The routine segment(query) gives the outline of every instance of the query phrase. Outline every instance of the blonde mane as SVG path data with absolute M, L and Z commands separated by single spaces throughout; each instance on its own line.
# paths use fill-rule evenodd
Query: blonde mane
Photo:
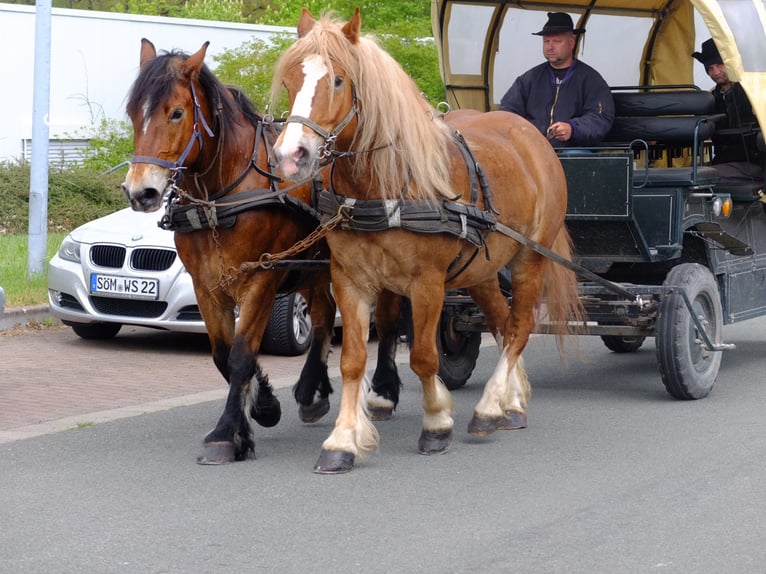
M 441 196 L 454 196 L 451 183 L 448 143 L 451 139 L 450 131 L 434 109 L 421 94 L 415 83 L 394 59 L 380 47 L 372 36 L 360 36 L 357 44 L 350 44 L 342 31 L 343 23 L 324 14 L 308 34 L 298 40 L 285 52 L 277 63 L 272 90 L 272 100 L 277 102 L 285 73 L 310 55 L 319 54 L 330 70 L 334 67 L 342 68 L 355 87 L 360 109 L 358 126 L 351 147 L 353 151 L 376 150 L 370 153 L 361 153 L 355 156 L 354 177 L 359 179 L 368 168 L 372 176 L 369 186 L 369 192 L 380 198 L 398 198 L 406 186 L 409 199 L 435 199 Z

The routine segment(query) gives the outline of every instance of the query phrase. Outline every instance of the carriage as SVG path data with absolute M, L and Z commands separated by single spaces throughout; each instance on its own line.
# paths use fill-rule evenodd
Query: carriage
M 516 76 L 541 60 L 539 37 L 529 34 L 545 21 L 545 10 L 566 11 L 586 34 L 578 39 L 581 58 L 601 72 L 612 88 L 617 116 L 606 141 L 597 147 L 560 156 L 569 187 L 566 223 L 574 242 L 581 298 L 587 313 L 586 334 L 600 336 L 607 347 L 617 353 L 635 352 L 648 337 L 655 337 L 657 362 L 666 390 L 676 399 L 697 399 L 708 395 L 717 377 L 723 351 L 730 346 L 723 339 L 722 326 L 766 315 L 766 209 L 763 180 L 736 186 L 718 184 L 716 171 L 704 164 L 709 158 L 709 139 L 714 128 L 713 99 L 707 88 L 697 87 L 711 81 L 690 56 L 710 35 L 714 38 L 732 79 L 742 82 L 762 126 L 766 120 L 766 57 L 764 53 L 766 9 L 762 1 L 659 0 L 599 1 L 434 0 L 433 24 L 449 106 L 453 109 L 497 110 L 501 96 Z M 447 293 L 440 329 L 441 377 L 451 389 L 465 384 L 474 367 L 484 326 L 481 314 L 463 292 Z M 549 331 L 544 321 L 537 326 L 538 334 Z M 512 281 L 504 285 L 512 298 Z
M 275 96 L 286 90 L 291 111 L 282 122 L 257 115 L 238 89 L 221 85 L 203 63 L 207 44 L 193 54 L 158 54 L 149 40 L 142 40 L 141 69 L 128 100 L 136 150 L 123 189 L 135 210 L 155 211 L 170 192 L 162 227 L 174 230 L 179 255 L 192 276 L 218 369 L 231 386 L 223 414 L 204 442 L 201 464 L 219 464 L 247 458 L 254 445 L 248 418 L 266 426 L 278 423 L 281 408 L 256 360 L 269 309 L 276 293 L 301 288 L 314 303 L 315 339 L 294 393 L 303 422 L 316 422 L 329 410 L 326 362 L 335 303 L 343 316 L 342 391 L 338 417 L 313 470 L 322 474 L 344 473 L 378 445 L 373 420 L 390 418 L 398 402 L 400 382 L 394 360 L 402 302 L 409 299 L 412 325 L 410 365 L 423 387 L 423 425 L 417 448 L 423 454 L 443 454 L 451 445 L 454 425 L 450 389 L 464 384 L 475 364 L 482 330 L 493 333 L 502 354 L 467 427 L 478 436 L 527 427 L 526 404 L 531 390 L 521 355 L 533 330 L 557 335 L 560 344 L 571 329 L 600 336 L 616 352 L 635 351 L 647 336 L 655 336 L 663 382 L 677 399 L 701 398 L 710 391 L 720 364 L 723 324 L 763 314 L 759 288 L 764 285 L 762 181 L 743 189 L 724 189 L 703 161 L 712 123 L 710 94 L 691 85 L 691 63 L 669 70 L 659 65 L 671 50 L 691 53 L 695 36 L 678 32 L 694 22 L 690 3 L 612 2 L 602 14 L 593 0 L 581 11 L 592 23 L 615 14 L 637 20 L 649 33 L 640 83 L 618 90 L 619 117 L 607 143 L 560 158 L 542 134 L 521 116 L 496 111 L 490 72 L 501 69 L 497 51 L 506 14 L 519 6 L 509 1 L 434 2 L 434 20 L 451 110 L 443 114 L 427 103 L 403 68 L 362 32 L 359 10 L 346 22 L 304 11 L 298 23 L 298 40 L 279 58 L 274 75 Z M 763 120 L 764 104 L 752 96 L 761 76 L 747 76 L 760 52 L 735 52 L 733 34 L 718 11 L 702 11 L 737 79 L 743 80 Z M 373 304 L 380 340 L 377 369 L 370 382 L 366 379 L 367 341 Z M 658 80 L 668 74 L 685 80 L 683 85 Z M 751 19 L 763 16 L 762 4 L 755 2 Z M 484 51 L 471 50 L 483 32 Z M 542 300 L 546 322 L 534 314 Z M 575 12 L 578 2 L 561 3 Z M 542 9 L 553 5 L 524 2 Z

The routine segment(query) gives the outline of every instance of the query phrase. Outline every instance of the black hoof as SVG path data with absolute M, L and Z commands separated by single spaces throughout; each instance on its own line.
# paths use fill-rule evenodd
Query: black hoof
M 393 416 L 393 408 L 383 407 L 369 407 L 369 416 L 372 421 L 385 421 L 390 420 Z
M 354 463 L 355 456 L 351 453 L 343 451 L 337 451 L 322 449 L 319 457 L 314 467 L 313 472 L 317 474 L 341 474 L 346 473 L 352 470 Z
M 475 412 L 468 426 L 468 433 L 475 435 L 486 436 L 495 432 L 499 427 L 499 421 L 496 419 L 486 419 L 478 417 Z
M 299 404 L 299 416 L 301 421 L 305 423 L 314 423 L 319 421 L 325 415 L 330 411 L 330 402 L 326 397 L 324 399 L 320 399 L 309 405 L 305 405 Z
M 270 397 L 269 399 L 264 401 L 258 400 L 251 408 L 251 416 L 258 424 L 264 427 L 272 427 L 279 423 L 281 416 L 281 407 L 279 401 L 274 397 Z
M 442 454 L 450 447 L 452 440 L 452 429 L 442 431 L 430 431 L 422 430 L 418 443 L 419 452 L 426 455 L 437 454 Z
M 526 413 L 517 411 L 506 411 L 504 416 L 499 423 L 498 428 L 502 430 L 515 430 L 527 428 L 527 417 Z
M 231 463 L 236 460 L 234 444 L 230 442 L 210 442 L 203 445 L 203 453 L 197 457 L 197 464 L 204 465 L 218 465 Z

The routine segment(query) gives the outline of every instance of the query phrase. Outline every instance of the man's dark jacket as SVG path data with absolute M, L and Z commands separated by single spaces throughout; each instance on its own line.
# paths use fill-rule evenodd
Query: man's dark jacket
M 747 161 L 753 163 L 760 163 L 763 158 L 757 149 L 756 138 L 759 126 L 749 100 L 744 90 L 740 84 L 735 82 L 727 92 L 722 92 L 718 85 L 712 91 L 716 101 L 715 111 L 726 115 L 725 119 L 716 122 L 716 129 L 713 137 L 714 153 L 713 164 Z
M 593 146 L 602 141 L 612 125 L 615 113 L 613 99 L 607 83 L 596 70 L 576 59 L 560 83 L 558 99 L 556 96 L 556 78 L 550 65 L 546 62 L 532 68 L 517 78 L 510 88 L 502 98 L 500 108 L 521 115 L 530 121 L 545 135 L 550 124 L 559 121 L 567 121 L 573 128 L 572 138 L 568 142 L 550 141 L 555 147 L 570 146 Z M 551 109 L 556 101 L 551 122 Z

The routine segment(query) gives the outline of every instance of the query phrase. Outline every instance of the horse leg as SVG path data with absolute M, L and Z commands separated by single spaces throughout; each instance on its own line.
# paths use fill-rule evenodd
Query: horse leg
M 375 325 L 378 335 L 378 355 L 376 368 L 372 378 L 372 385 L 367 397 L 367 404 L 371 419 L 375 421 L 390 420 L 399 401 L 399 395 L 402 384 L 398 372 L 395 360 L 396 351 L 399 339 L 399 324 L 403 303 L 403 298 L 389 291 L 382 291 L 378 296 L 375 309 Z
M 469 292 L 484 313 L 486 319 L 498 336 L 502 333 L 502 344 L 501 355 L 495 370 L 485 386 L 482 397 L 476 406 L 467 431 L 472 434 L 487 435 L 498 429 L 512 429 L 527 428 L 526 406 L 530 392 L 530 387 L 521 356 L 534 325 L 534 311 L 541 292 L 545 260 L 536 253 L 524 249 L 513 261 L 513 294 L 510 309 L 501 292 L 496 278 L 471 288 Z
M 293 395 L 299 407 L 299 416 L 302 422 L 307 423 L 318 422 L 330 409 L 329 396 L 333 392 L 328 373 L 328 358 L 331 347 L 332 330 L 334 325 L 336 306 L 329 288 L 329 272 L 315 275 L 316 284 L 322 287 L 306 289 L 304 296 L 311 306 L 310 311 L 312 322 L 312 342 L 299 378 L 293 389 Z
M 314 467 L 314 472 L 320 474 L 335 474 L 348 472 L 352 469 L 357 455 L 361 459 L 377 447 L 378 439 L 377 431 L 370 421 L 364 400 L 364 379 L 366 367 L 371 298 L 353 285 L 344 274 L 333 271 L 333 286 L 343 321 L 344 332 L 340 364 L 343 383 L 339 412 L 333 431 L 323 444 L 320 455 Z
M 254 442 L 252 430 L 245 414 L 249 403 L 251 416 L 262 426 L 273 426 L 280 420 L 281 410 L 278 399 L 274 396 L 272 387 L 257 365 L 256 352 L 260 344 L 267 320 L 270 307 L 263 305 L 262 301 L 273 301 L 274 294 L 263 293 L 263 289 L 251 289 L 248 293 L 248 301 L 240 304 L 240 315 L 234 340 L 229 354 L 227 367 L 229 384 L 229 391 L 223 412 L 214 429 L 207 434 L 203 443 L 203 450 L 197 461 L 200 464 L 223 464 L 246 459 L 254 450 Z M 259 386 L 251 398 L 252 379 L 255 374 Z M 262 303 L 253 304 L 249 301 L 257 301 Z
M 438 376 L 439 358 L 436 342 L 436 335 L 444 297 L 444 284 L 439 282 L 437 287 L 431 284 L 429 288 L 424 288 L 420 285 L 411 294 L 413 325 L 413 339 L 410 354 L 410 366 L 420 379 L 423 390 L 423 426 L 418 443 L 419 451 L 423 454 L 437 454 L 445 452 L 451 444 L 454 422 L 451 415 L 453 408 L 451 395 Z M 423 287 L 430 284 L 424 281 Z

